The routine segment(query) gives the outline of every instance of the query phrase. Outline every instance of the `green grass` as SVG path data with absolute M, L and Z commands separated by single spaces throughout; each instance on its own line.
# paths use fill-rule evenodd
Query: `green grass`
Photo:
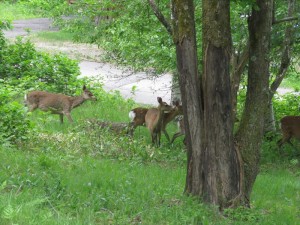
M 73 34 L 70 33 L 66 31 L 57 31 L 53 32 L 47 31 L 49 32 L 39 32 L 34 35 L 34 37 L 40 40 L 55 42 L 72 41 L 73 39 Z
M 145 127 L 138 128 L 133 139 L 88 125 L 87 119 L 94 118 L 107 121 L 129 122 L 128 111 L 137 105 L 130 101 L 126 101 L 118 94 L 107 94 L 99 90 L 95 91 L 98 101 L 85 103 L 72 111 L 73 119 L 77 122 L 70 124 L 67 120 L 61 126 L 57 115 L 51 115 L 37 110 L 31 113 L 30 117 L 35 126 L 32 136 L 27 142 L 19 143 L 18 148 L 6 147 L 0 147 L 0 158 L 4 159 L 0 167 L 0 224 L 125 224 L 253 224 L 299 224 L 300 202 L 300 181 L 297 167 L 286 167 L 282 165 L 264 165 L 255 184 L 252 195 L 251 209 L 240 208 L 227 210 L 224 217 L 218 213 L 217 209 L 207 206 L 198 200 L 183 194 L 185 184 L 186 166 L 186 153 L 180 137 L 171 147 L 163 137 L 161 148 L 154 148 L 150 143 L 150 136 Z M 174 124 L 168 127 L 169 134 L 173 134 L 177 130 Z
M 4 2 L 0 2 L 0 20 L 10 20 L 8 21 L 24 19 L 37 18 L 42 16 L 35 13 L 30 12 L 24 5 L 20 4 L 9 4 Z

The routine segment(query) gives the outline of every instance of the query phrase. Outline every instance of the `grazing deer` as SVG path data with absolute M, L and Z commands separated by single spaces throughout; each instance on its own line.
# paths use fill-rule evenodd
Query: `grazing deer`
M 71 110 L 79 106 L 87 100 L 96 100 L 95 96 L 87 89 L 85 85 L 83 87 L 83 92 L 81 96 L 77 96 L 73 97 L 62 94 L 51 93 L 43 91 L 32 91 L 25 95 L 25 104 L 28 106 L 30 113 L 38 108 L 43 111 L 49 111 L 53 114 L 59 114 L 60 118 L 60 122 L 63 123 L 63 116 L 66 116 L 70 122 L 74 122 L 71 116 Z
M 172 121 L 175 117 L 179 115 L 183 115 L 182 105 L 180 105 L 179 101 L 173 101 L 173 105 L 176 106 L 169 112 L 167 112 L 163 114 L 163 121 L 162 130 L 166 137 L 169 142 L 170 142 L 170 138 L 166 130 L 166 127 L 168 123 Z M 129 116 L 131 119 L 133 126 L 134 130 L 137 126 L 144 126 L 145 124 L 145 116 L 148 110 L 148 108 L 144 108 L 141 107 L 133 109 L 129 112 Z
M 149 130 L 151 135 L 153 145 L 154 144 L 156 144 L 156 146 L 159 146 L 160 144 L 161 133 L 163 122 L 164 113 L 172 110 L 172 106 L 168 105 L 167 103 L 163 102 L 161 97 L 157 97 L 158 102 L 159 104 L 157 108 L 149 108 L 145 116 L 145 122 L 146 126 Z
M 182 105 L 180 105 L 179 101 L 173 101 L 174 108 L 169 112 L 165 113 L 164 114 L 162 128 L 162 130 L 166 137 L 169 142 L 170 142 L 170 138 L 166 130 L 166 128 L 167 124 L 171 122 L 175 117 L 179 115 L 183 115 L 183 112 Z
M 178 128 L 178 132 L 173 135 L 171 142 L 171 145 L 175 140 L 175 139 L 183 135 L 185 135 L 185 130 L 183 118 L 182 116 L 177 122 Z M 185 137 L 183 141 L 184 143 L 185 145 Z
M 291 140 L 292 137 L 299 139 L 300 139 L 300 116 L 285 116 L 280 120 L 282 135 L 282 137 L 277 143 L 279 147 L 279 148 L 286 142 L 293 146 L 293 145 L 290 140 Z

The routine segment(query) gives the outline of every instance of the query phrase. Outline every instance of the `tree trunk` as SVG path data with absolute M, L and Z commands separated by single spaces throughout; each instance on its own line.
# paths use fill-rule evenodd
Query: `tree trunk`
M 276 131 L 276 126 L 274 112 L 273 106 L 272 99 L 270 99 L 267 107 L 264 119 L 264 134 L 268 132 L 269 132 L 273 131 L 272 132 Z
M 203 117 L 199 75 L 197 69 L 197 55 L 195 31 L 193 0 L 188 0 L 178 1 L 174 0 L 172 3 L 173 25 L 174 35 L 174 42 L 176 46 L 177 64 L 179 75 L 179 81 L 183 107 L 184 115 L 184 119 L 186 130 L 186 136 L 187 156 L 188 160 L 187 167 L 187 174 L 185 192 L 195 195 L 199 195 L 202 190 L 202 184 L 200 178 L 202 173 L 201 172 L 201 135 L 203 135 L 203 125 L 201 122 Z
M 249 51 L 249 58 L 248 81 L 245 107 L 240 124 L 239 128 L 236 135 L 237 145 L 241 152 L 244 163 L 244 172 L 243 195 L 245 203 L 248 205 L 250 204 L 250 195 L 257 175 L 259 171 L 260 150 L 263 136 L 264 120 L 264 116 L 268 102 L 269 61 L 270 39 L 272 20 L 272 12 L 273 0 L 260 1 L 256 0 L 257 11 L 255 6 L 252 10 L 252 14 L 249 19 L 249 42 L 250 46 Z
M 173 76 L 172 80 L 171 95 L 171 102 L 178 100 L 182 101 L 181 100 L 181 97 L 180 86 L 178 78 L 178 73 L 174 73 Z
M 206 48 L 204 59 L 205 63 L 203 77 L 203 90 L 200 92 L 199 77 L 197 73 L 196 43 L 195 41 L 193 1 L 191 0 L 173 2 L 174 28 L 174 41 L 176 45 L 177 59 L 177 63 L 185 117 L 185 127 L 187 127 L 187 134 L 188 164 L 185 193 L 195 195 L 201 197 L 205 201 L 226 208 L 239 193 L 239 165 L 233 143 L 233 125 L 232 118 L 230 78 L 229 69 L 230 41 L 229 4 L 229 0 L 221 1 L 204 1 L 203 5 L 204 12 L 203 25 Z
M 203 185 L 202 197 L 209 202 L 223 207 L 227 207 L 232 203 L 231 201 L 239 194 L 240 168 L 233 141 L 233 129 L 232 106 L 230 78 L 230 73 L 229 71 L 231 48 L 230 11 L 229 0 L 202 0 L 203 16 L 203 55 L 204 67 L 203 75 L 204 117 L 204 125 L 205 135 L 203 143 L 201 163 L 203 168 L 203 173 L 201 178 Z

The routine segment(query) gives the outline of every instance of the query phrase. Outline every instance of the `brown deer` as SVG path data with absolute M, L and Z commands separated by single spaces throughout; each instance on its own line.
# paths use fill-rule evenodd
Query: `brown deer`
M 138 126 L 145 126 L 145 116 L 148 110 L 148 108 L 147 108 L 137 107 L 139 108 L 132 109 L 129 113 L 129 118 L 131 119 L 131 123 L 132 123 L 134 129 Z
M 166 128 L 167 124 L 171 122 L 175 117 L 179 115 L 183 115 L 183 111 L 182 106 L 179 102 L 178 99 L 177 101 L 173 101 L 173 105 L 174 107 L 170 112 L 164 113 L 163 118 L 162 130 L 166 137 L 169 142 L 170 142 L 170 138 L 166 130 Z
M 45 111 L 49 111 L 53 114 L 59 114 L 60 118 L 60 122 L 63 123 L 63 116 L 65 115 L 72 124 L 73 120 L 70 114 L 71 110 L 79 106 L 87 100 L 96 100 L 96 97 L 87 89 L 85 85 L 83 87 L 83 91 L 82 95 L 73 97 L 62 94 L 51 93 L 44 91 L 32 91 L 25 95 L 25 103 L 31 112 L 39 108 L 40 110 Z
M 177 122 L 178 128 L 178 132 L 173 135 L 171 142 L 171 145 L 175 140 L 175 139 L 183 135 L 185 135 L 185 130 L 183 118 L 182 116 Z M 184 144 L 186 144 L 185 139 L 184 137 L 184 141 L 183 139 Z
M 282 137 L 277 143 L 280 149 L 282 145 L 287 142 L 291 145 L 293 146 L 293 145 L 290 140 L 291 140 L 292 137 L 299 139 L 300 139 L 300 116 L 285 116 L 280 120 L 282 135 Z
M 145 116 L 145 122 L 146 126 L 149 130 L 151 135 L 153 145 L 154 144 L 156 144 L 156 146 L 159 146 L 160 144 L 161 133 L 163 122 L 164 113 L 172 110 L 172 106 L 168 105 L 167 103 L 163 102 L 161 97 L 157 97 L 157 100 L 159 104 L 157 108 L 149 108 Z
M 164 113 L 163 116 L 163 121 L 162 130 L 166 137 L 169 142 L 170 142 L 170 138 L 166 130 L 166 127 L 168 123 L 172 121 L 175 117 L 179 115 L 183 115 L 182 105 L 180 105 L 179 101 L 173 101 L 174 108 L 169 112 Z M 131 118 L 134 130 L 137 126 L 144 126 L 145 124 L 145 116 L 148 110 L 148 108 L 138 107 L 139 108 L 132 109 L 129 113 L 129 117 Z

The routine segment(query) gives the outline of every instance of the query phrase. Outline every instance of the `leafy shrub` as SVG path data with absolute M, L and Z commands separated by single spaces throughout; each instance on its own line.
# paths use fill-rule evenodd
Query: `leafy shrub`
M 0 71 L 1 77 L 11 84 L 14 85 L 23 84 L 23 89 L 28 89 L 32 88 L 58 92 L 70 93 L 74 93 L 74 87 L 81 83 L 77 78 L 79 71 L 78 63 L 76 61 L 69 59 L 66 55 L 58 54 L 52 56 L 46 53 L 38 52 L 29 40 L 23 40 L 22 38 L 18 38 L 15 43 L 10 45 L 4 44 L 0 55 Z
M 13 144 L 19 141 L 27 139 L 27 135 L 28 135 L 31 127 L 30 123 L 27 117 L 26 118 L 26 113 L 25 109 L 21 103 L 15 98 L 19 93 L 20 89 L 18 88 L 1 84 L 2 88 L 0 90 L 0 119 L 1 117 L 0 124 L 1 129 L 0 134 L 0 144 L 9 143 Z
M 300 101 L 299 93 L 295 92 L 291 93 L 289 93 L 281 96 L 277 95 L 275 95 L 273 99 L 273 103 L 275 114 L 275 120 L 278 121 L 283 117 L 287 115 L 299 115 L 299 111 Z

